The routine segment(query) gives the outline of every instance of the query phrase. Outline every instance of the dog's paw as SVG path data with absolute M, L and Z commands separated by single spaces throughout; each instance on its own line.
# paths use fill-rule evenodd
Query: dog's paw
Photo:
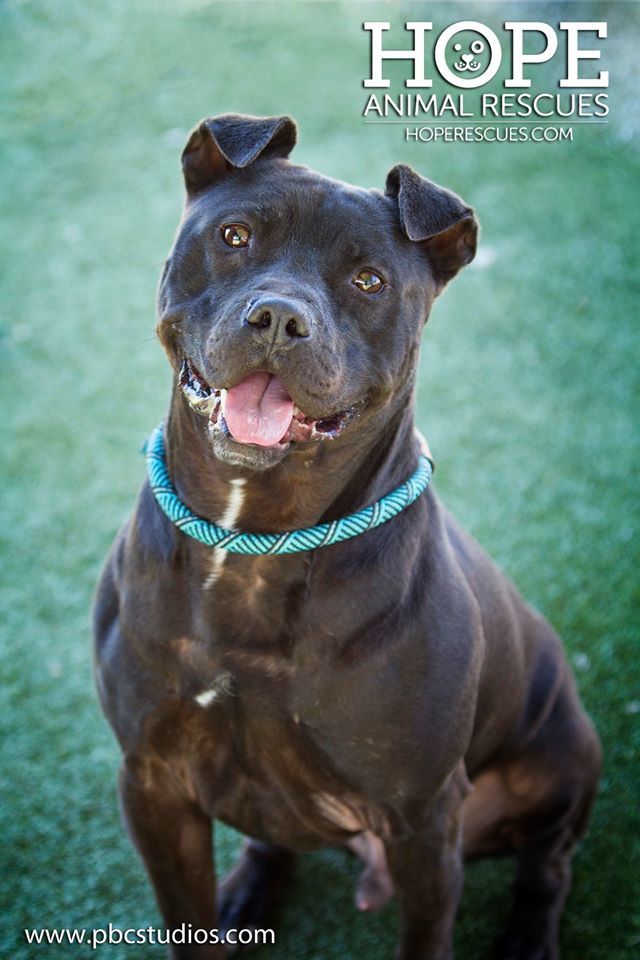
M 281 848 L 254 845 L 250 843 L 244 849 L 237 863 L 218 889 L 218 930 L 225 943 L 227 954 L 233 956 L 241 950 L 257 944 L 244 944 L 236 943 L 238 931 L 253 930 L 264 926 L 280 890 L 292 874 L 294 859 L 291 853 Z
M 559 960 L 559 952 L 556 944 L 542 943 L 532 943 L 530 939 L 524 939 L 521 935 L 506 933 L 496 940 L 490 953 L 489 960 Z

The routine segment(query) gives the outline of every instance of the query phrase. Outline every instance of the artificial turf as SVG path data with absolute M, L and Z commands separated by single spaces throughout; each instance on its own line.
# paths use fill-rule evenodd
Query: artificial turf
M 3 315 L 0 328 L 2 364 L 2 757 L 0 957 L 13 959 L 90 955 L 77 948 L 27 948 L 24 927 L 142 927 L 160 923 L 146 879 L 120 824 L 114 786 L 119 753 L 97 706 L 91 676 L 88 613 L 92 589 L 109 542 L 133 502 L 144 468 L 138 448 L 164 411 L 169 391 L 168 368 L 154 334 L 154 290 L 182 206 L 178 158 L 188 127 L 202 116 L 231 110 L 258 114 L 291 113 L 301 124 L 297 160 L 365 186 L 382 186 L 389 167 L 401 160 L 457 190 L 476 207 L 483 226 L 481 256 L 446 292 L 428 324 L 419 379 L 418 418 L 437 458 L 436 486 L 444 499 L 563 635 L 584 699 L 605 744 L 605 772 L 591 828 L 575 862 L 575 883 L 561 930 L 564 960 L 624 960 L 640 947 L 638 897 L 640 817 L 637 799 L 640 699 L 638 663 L 638 332 L 638 153 L 628 134 L 634 105 L 622 102 L 622 83 L 608 128 L 580 128 L 574 144 L 405 145 L 400 128 L 365 127 L 359 116 L 368 57 L 360 22 L 389 16 L 389 5 L 169 2 L 130 5 L 121 0 L 37 0 L 0 7 L 2 59 Z M 255 954 L 271 960 L 381 960 L 392 955 L 396 924 L 393 906 L 372 917 L 358 915 L 351 902 L 355 865 L 337 852 L 302 857 L 287 906 L 276 919 L 278 943 Z M 483 863 L 469 868 L 456 938 L 458 960 L 481 957 L 506 911 L 510 865 Z M 545 4 L 548 19 L 608 16 L 614 43 L 638 35 L 637 4 Z M 496 24 L 509 11 L 506 5 L 465 3 L 463 14 Z M 238 837 L 224 828 L 218 831 L 219 872 L 231 864 Z M 158 950 L 111 946 L 96 953 L 109 958 L 161 956 Z M 429 4 L 428 17 L 444 25 L 453 19 L 451 5 Z M 426 13 L 424 4 L 395 5 L 398 19 Z M 531 4 L 519 4 L 519 19 L 534 18 Z M 620 76 L 632 67 L 618 58 Z

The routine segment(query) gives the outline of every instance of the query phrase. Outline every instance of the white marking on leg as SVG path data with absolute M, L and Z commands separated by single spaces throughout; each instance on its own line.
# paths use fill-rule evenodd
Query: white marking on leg
M 362 831 L 366 826 L 362 819 L 353 808 L 340 799 L 327 793 L 319 793 L 313 795 L 313 800 L 317 808 L 324 818 L 333 824 L 338 826 L 342 829 L 357 832 Z
M 244 502 L 244 491 L 245 479 L 230 480 L 231 485 L 229 499 L 225 511 L 219 522 L 220 526 L 226 529 L 233 529 L 237 521 Z M 214 585 L 219 576 L 226 557 L 227 551 L 217 548 L 213 548 L 213 554 L 209 573 L 205 581 L 204 588 L 209 589 Z

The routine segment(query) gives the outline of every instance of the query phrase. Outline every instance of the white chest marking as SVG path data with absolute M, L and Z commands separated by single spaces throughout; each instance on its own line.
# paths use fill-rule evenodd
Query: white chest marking
M 205 708 L 209 706 L 216 700 L 225 696 L 233 695 L 234 691 L 234 678 L 230 672 L 224 670 L 214 681 L 211 687 L 202 691 L 193 698 L 201 707 Z
M 231 487 L 228 501 L 224 513 L 218 522 L 220 526 L 227 529 L 232 529 L 237 521 L 244 502 L 244 486 L 246 481 L 242 479 L 230 480 Z M 204 588 L 209 589 L 214 585 L 220 574 L 226 558 L 226 551 L 218 548 L 213 548 L 209 573 L 205 581 Z
M 208 707 L 218 696 L 219 691 L 214 688 L 214 689 L 205 690 L 199 694 L 194 698 L 197 703 L 204 708 Z

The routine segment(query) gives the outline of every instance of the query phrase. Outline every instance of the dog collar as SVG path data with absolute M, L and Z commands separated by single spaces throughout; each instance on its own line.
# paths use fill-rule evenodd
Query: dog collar
M 167 469 L 163 428 L 161 424 L 151 434 L 145 448 L 148 475 L 151 488 L 158 503 L 165 514 L 182 532 L 206 545 L 245 555 L 277 555 L 294 553 L 332 545 L 357 536 L 387 522 L 411 505 L 427 488 L 433 472 L 433 464 L 426 455 L 420 454 L 416 470 L 405 482 L 373 504 L 343 518 L 307 528 L 280 533 L 252 533 L 226 529 L 195 515 L 179 497 L 172 483 Z

